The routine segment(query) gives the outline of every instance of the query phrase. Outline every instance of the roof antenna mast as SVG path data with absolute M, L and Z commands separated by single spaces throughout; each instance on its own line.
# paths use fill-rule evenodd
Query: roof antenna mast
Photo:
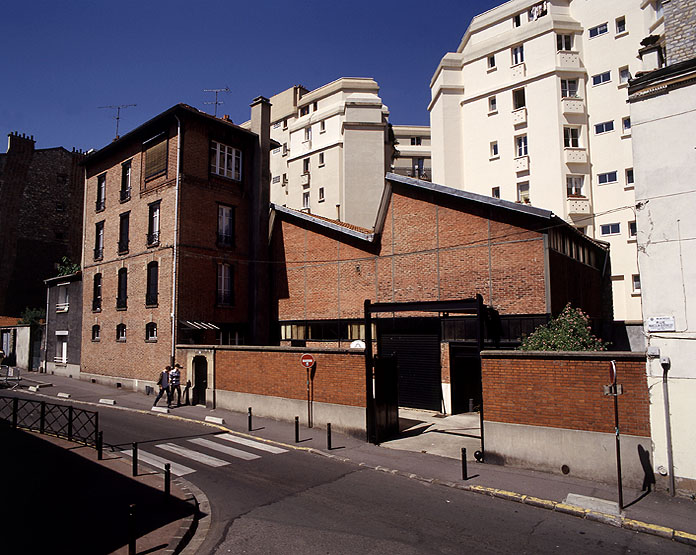
M 127 104 L 123 105 L 117 105 L 101 106 L 97 108 L 104 109 L 115 109 L 117 110 L 115 118 L 116 122 L 116 135 L 114 140 L 119 139 L 119 128 L 120 112 L 122 108 L 134 107 L 138 104 Z
M 209 105 L 214 103 L 215 107 L 214 112 L 214 116 L 217 117 L 217 109 L 218 105 L 225 103 L 219 99 L 218 101 L 218 96 L 220 92 L 225 92 L 229 93 L 230 91 L 229 87 L 214 89 L 204 89 L 203 92 L 215 92 L 215 101 L 206 101 L 203 103 Z

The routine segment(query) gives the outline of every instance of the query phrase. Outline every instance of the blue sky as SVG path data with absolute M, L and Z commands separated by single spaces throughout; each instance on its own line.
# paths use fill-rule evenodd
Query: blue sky
M 456 49 L 472 17 L 502 2 L 498 0 L 368 1 L 335 2 L 325 1 L 268 2 L 151 0 L 103 2 L 99 0 L 8 1 L 3 6 L 0 22 L 0 130 L 3 140 L 11 130 L 35 136 L 37 148 L 61 146 L 98 150 L 115 137 L 115 111 L 97 108 L 105 105 L 138 104 L 121 112 L 120 129 L 121 135 L 180 101 L 212 113 L 214 106 L 203 104 L 214 96 L 202 90 L 229 87 L 232 92 L 221 94 L 218 115 L 229 114 L 236 124 L 248 119 L 250 101 L 258 95 L 270 96 L 298 83 L 312 89 L 343 76 L 375 78 L 381 87 L 380 95 L 391 111 L 390 122 L 397 124 L 428 124 L 429 82 L 443 54 Z

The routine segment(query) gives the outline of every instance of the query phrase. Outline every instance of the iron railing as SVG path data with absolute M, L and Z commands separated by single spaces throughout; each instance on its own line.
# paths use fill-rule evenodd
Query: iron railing
M 14 428 L 20 428 L 67 439 L 71 441 L 98 448 L 99 422 L 98 412 L 84 410 L 69 406 L 13 397 L 0 396 L 0 419 L 9 423 Z

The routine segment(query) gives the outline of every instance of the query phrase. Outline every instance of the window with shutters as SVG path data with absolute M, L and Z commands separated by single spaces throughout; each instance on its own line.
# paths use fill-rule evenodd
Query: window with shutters
M 145 149 L 145 167 L 144 178 L 147 180 L 166 174 L 167 168 L 167 154 L 168 142 L 165 134 L 161 134 L 144 143 Z

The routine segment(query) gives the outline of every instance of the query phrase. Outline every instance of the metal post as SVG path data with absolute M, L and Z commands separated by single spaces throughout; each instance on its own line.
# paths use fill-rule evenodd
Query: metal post
M 617 477 L 619 510 L 623 510 L 624 506 L 623 501 L 622 478 L 621 466 L 620 443 L 619 421 L 618 404 L 618 398 L 617 375 L 615 361 L 611 361 L 613 378 L 613 382 L 611 386 L 614 400 L 615 435 L 616 453 Z
M 68 407 L 68 440 L 72 442 L 73 428 L 73 409 L 72 405 Z
M 18 412 L 18 402 L 19 400 L 16 396 L 13 400 L 12 424 L 12 427 L 16 429 L 17 428 Z
M 295 419 L 295 443 L 299 443 L 299 434 L 300 436 L 299 427 L 299 416 L 296 416 Z
M 252 432 L 252 407 L 248 407 L 248 431 Z
M 366 404 L 366 438 L 368 442 L 376 443 L 377 439 L 376 437 L 373 388 L 373 351 L 372 340 L 371 317 L 371 303 L 370 299 L 365 299 L 364 304 L 365 344 L 365 382 Z
M 169 497 L 171 493 L 171 463 L 165 463 L 164 468 L 164 492 L 167 497 Z
M 103 431 L 99 431 L 98 433 L 97 431 L 97 456 L 98 460 L 103 460 Z
M 129 507 L 128 520 L 128 555 L 136 555 L 136 533 L 135 512 L 136 506 L 132 503 Z
M 306 368 L 307 374 L 306 382 L 307 400 L 307 423 L 308 429 L 312 427 L 311 414 L 311 410 L 310 387 L 310 368 L 308 367 Z
M 134 477 L 138 475 L 138 446 L 136 442 L 132 442 L 132 474 Z
M 332 449 L 332 443 L 331 428 L 331 424 L 327 422 L 327 449 L 330 450 Z
M 46 406 L 46 402 L 41 402 L 40 419 L 40 433 L 43 434 L 45 430 L 45 418 Z
M 467 455 L 466 448 L 461 448 L 461 453 L 462 475 L 462 480 L 468 480 L 467 458 Z

